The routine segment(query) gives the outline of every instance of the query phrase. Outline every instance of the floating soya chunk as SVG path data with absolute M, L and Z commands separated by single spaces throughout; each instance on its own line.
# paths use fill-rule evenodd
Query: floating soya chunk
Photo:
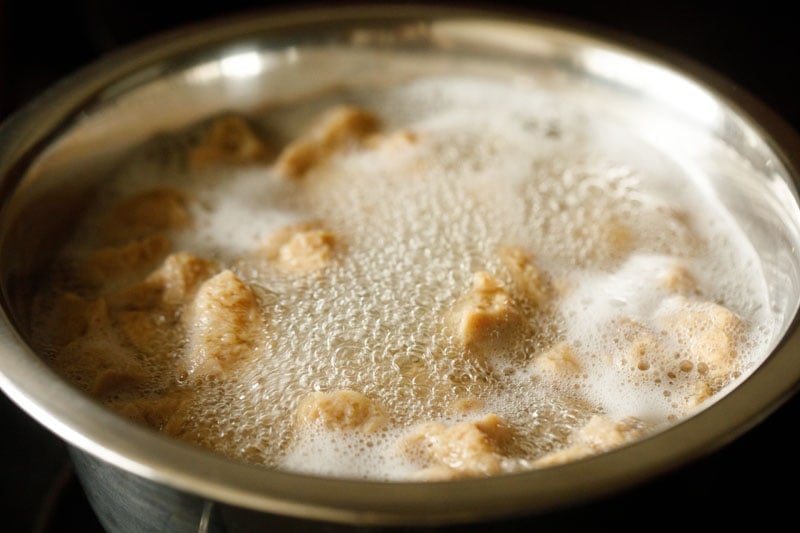
M 98 301 L 88 300 L 71 291 L 57 291 L 55 295 L 50 295 L 46 298 L 38 298 L 36 304 L 36 313 L 40 316 L 45 316 L 46 320 L 42 329 L 42 342 L 53 348 L 60 348 L 68 344 L 72 341 L 86 334 L 89 323 L 89 318 L 92 308 L 98 305 Z
M 218 118 L 212 121 L 205 132 L 201 143 L 194 147 L 189 154 L 189 168 L 196 169 L 211 166 L 251 164 L 264 160 L 269 154 L 269 150 L 263 140 L 244 117 L 233 115 Z
M 481 271 L 473 274 L 471 289 L 457 304 L 448 318 L 462 344 L 469 350 L 492 349 L 502 345 L 509 339 L 508 333 L 517 323 L 519 316 L 506 289 L 501 286 L 497 279 L 486 272 Z
M 109 302 L 114 310 L 114 319 L 127 343 L 143 354 L 156 357 L 168 346 L 174 346 L 180 341 L 182 332 L 179 323 L 177 311 L 190 302 L 201 283 L 217 272 L 214 264 L 186 252 L 180 252 L 169 255 L 159 268 L 150 273 L 144 280 L 109 296 Z
M 741 319 L 728 309 L 716 303 L 691 301 L 679 296 L 675 298 L 676 307 L 660 317 L 661 321 L 673 334 L 686 357 L 683 366 L 695 365 L 698 372 L 707 376 L 713 380 L 719 380 L 731 376 L 737 369 L 738 349 L 744 327 Z
M 372 113 L 360 108 L 349 106 L 342 106 L 329 111 L 315 124 L 307 135 L 294 141 L 285 148 L 279 155 L 275 165 L 278 174 L 287 178 L 299 178 L 303 176 L 313 167 L 320 163 L 335 151 L 345 148 L 349 145 L 357 143 L 376 131 L 380 124 L 378 117 Z
M 187 350 L 187 370 L 194 378 L 224 374 L 246 359 L 251 359 L 257 349 L 256 342 L 262 322 L 260 311 L 255 293 L 230 270 L 225 270 L 206 281 L 201 285 L 185 316 L 186 327 L 189 331 L 189 340 Z
M 170 230 L 183 229 L 190 226 L 192 218 L 189 212 L 185 196 L 179 190 L 164 187 L 143 192 L 121 201 L 113 207 L 103 226 L 103 230 L 111 242 L 123 242 Z
M 686 296 L 693 295 L 699 295 L 699 292 L 696 280 L 690 271 L 685 266 L 677 264 L 673 266 L 660 277 L 659 281 L 661 286 L 668 291 Z
M 419 464 L 423 467 L 413 476 L 418 479 L 433 480 L 452 479 L 497 474 L 508 470 L 506 463 L 511 462 L 501 453 L 512 437 L 512 431 L 496 414 L 488 414 L 477 420 L 458 423 L 449 426 L 438 422 L 423 423 L 413 428 L 400 442 L 401 450 L 415 463 Z
M 573 349 L 569 343 L 565 341 L 561 341 L 542 353 L 537 355 L 532 361 L 530 366 L 537 375 L 546 374 L 551 378 L 557 379 L 561 375 L 578 373 L 581 369 L 581 365 L 577 359 Z
M 555 295 L 555 290 L 551 281 L 547 275 L 538 268 L 532 256 L 519 247 L 502 247 L 499 252 L 500 258 L 510 274 L 516 290 L 520 293 L 521 297 L 529 301 L 537 307 L 542 308 L 550 305 Z
M 190 401 L 185 394 L 176 393 L 153 397 L 136 398 L 112 401 L 110 404 L 117 412 L 130 419 L 156 429 L 172 436 L 179 436 L 183 431 L 187 415 L 187 408 Z
M 170 239 L 163 235 L 153 235 L 130 242 L 124 245 L 101 248 L 91 253 L 83 264 L 79 276 L 85 283 L 94 286 L 111 286 L 128 283 L 146 271 L 151 269 L 168 254 L 171 244 Z
M 189 301 L 201 283 L 217 272 L 217 266 L 212 262 L 187 252 L 178 252 L 169 255 L 159 267 L 148 275 L 144 280 L 110 296 L 109 300 L 113 306 L 126 309 L 151 309 L 162 305 L 171 306 L 183 305 Z
M 94 396 L 102 397 L 136 387 L 148 378 L 141 361 L 132 353 L 124 348 L 122 343 L 113 327 L 106 303 L 102 297 L 79 305 L 71 305 L 72 310 L 81 312 L 81 327 L 75 328 L 72 323 L 67 325 L 70 335 L 82 329 L 82 333 L 57 352 L 53 361 L 56 366 L 60 368 Z
M 307 427 L 321 424 L 324 429 L 336 431 L 355 430 L 371 433 L 376 431 L 386 424 L 387 420 L 383 410 L 366 396 L 360 393 L 349 390 L 339 390 L 330 392 L 315 392 L 305 397 L 299 404 L 296 414 L 296 423 L 301 427 Z
M 263 255 L 269 260 L 276 263 L 281 270 L 292 273 L 301 274 L 307 274 L 321 269 L 328 265 L 333 259 L 334 249 L 337 239 L 334 234 L 321 228 L 318 223 L 305 223 L 296 225 L 284 227 L 271 234 L 266 240 L 262 249 Z
M 534 466 L 539 467 L 554 466 L 583 458 L 613 449 L 636 440 L 645 434 L 645 424 L 635 419 L 630 419 L 615 421 L 600 415 L 595 415 L 575 434 L 573 444 L 566 448 L 548 454 L 535 461 Z

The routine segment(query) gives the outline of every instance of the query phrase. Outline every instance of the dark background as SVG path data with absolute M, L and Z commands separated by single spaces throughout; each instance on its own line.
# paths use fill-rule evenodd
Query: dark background
M 797 489 L 800 466 L 800 444 L 794 434 L 800 412 L 800 398 L 791 400 L 760 425 L 715 454 L 647 484 L 599 502 L 543 518 L 515 522 L 497 530 L 523 530 L 558 531 L 589 527 L 599 531 L 645 529 L 659 525 L 692 529 L 740 526 L 753 520 L 766 530 L 796 530 L 800 504 Z M 588 23 L 604 29 L 637 37 L 697 61 L 738 84 L 800 131 L 800 36 L 787 1 L 781 9 L 769 2 L 715 3 L 679 2 L 561 1 L 470 3 L 474 6 L 553 15 Z M 0 121 L 62 77 L 119 47 L 187 23 L 273 6 L 315 5 L 245 1 L 206 1 L 178 2 L 147 0 L 64 0 L 50 4 L 18 0 L 0 0 Z M 0 532 L 99 531 L 80 488 L 75 481 L 61 443 L 0 394 Z

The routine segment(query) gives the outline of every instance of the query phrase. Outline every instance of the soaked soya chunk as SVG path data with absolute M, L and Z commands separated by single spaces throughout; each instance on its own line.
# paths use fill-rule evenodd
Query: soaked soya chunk
M 94 307 L 98 305 L 98 301 L 90 300 L 83 297 L 74 292 L 58 290 L 55 294 L 41 295 L 35 301 L 35 315 L 44 321 L 41 329 L 42 333 L 39 338 L 39 342 L 51 349 L 56 348 L 61 348 L 78 338 L 86 334 L 89 324 L 89 317 Z
M 345 389 L 326 392 L 313 392 L 302 399 L 297 408 L 295 416 L 296 426 L 300 431 L 319 426 L 327 430 L 336 431 L 356 430 L 369 433 L 377 431 L 386 425 L 387 418 L 382 408 L 365 395 L 355 391 Z
M 141 397 L 132 399 L 128 398 L 109 402 L 110 407 L 127 418 L 134 421 L 173 436 L 181 434 L 187 413 L 187 408 L 190 402 L 186 395 L 178 392 L 150 397 Z
M 575 432 L 572 444 L 566 448 L 552 452 L 540 458 L 532 464 L 536 467 L 545 467 L 558 465 L 608 451 L 634 441 L 645 435 L 647 426 L 640 420 L 633 418 L 629 418 L 617 421 L 601 415 L 594 415 L 584 426 Z
M 142 362 L 133 351 L 126 348 L 124 343 L 113 326 L 105 300 L 101 298 L 85 301 L 78 304 L 71 295 L 70 309 L 79 314 L 80 318 L 64 324 L 65 329 L 60 336 L 63 340 L 79 332 L 77 336 L 56 352 L 53 358 L 54 366 L 95 397 L 104 397 L 110 394 L 134 388 L 146 380 L 147 375 Z
M 186 252 L 178 252 L 168 256 L 161 265 L 143 280 L 118 292 L 109 294 L 107 298 L 115 321 L 124 340 L 145 356 L 162 357 L 167 346 L 177 346 L 183 333 L 179 323 L 179 317 L 183 308 L 193 297 L 201 283 L 217 272 L 217 267 L 211 262 Z
M 735 377 L 738 369 L 738 344 L 744 327 L 740 318 L 728 309 L 712 302 L 690 300 L 682 296 L 674 296 L 664 302 L 665 309 L 657 318 L 657 324 L 660 328 L 646 326 L 632 319 L 620 319 L 615 326 L 618 330 L 617 340 L 622 350 L 622 364 L 645 375 L 652 375 L 655 380 L 678 385 L 679 396 L 673 396 L 677 406 L 689 411 L 707 399 L 726 382 Z
M 109 213 L 105 218 L 102 228 L 107 240 L 113 243 L 119 243 L 141 238 L 154 234 L 174 230 L 185 229 L 191 225 L 192 217 L 189 211 L 187 197 L 177 189 L 166 187 L 147 190 L 122 200 L 112 207 Z
M 669 302 L 669 308 L 660 318 L 660 322 L 672 333 L 682 353 L 686 356 L 681 363 L 685 369 L 693 364 L 698 373 L 706 377 L 714 384 L 724 379 L 733 377 L 737 369 L 738 346 L 743 333 L 744 325 L 741 319 L 734 313 L 722 305 L 707 301 L 693 301 L 678 295 Z
M 241 165 L 261 162 L 269 156 L 270 150 L 255 129 L 244 117 L 236 115 L 227 115 L 212 120 L 203 133 L 200 143 L 193 147 L 189 154 L 188 159 L 190 169 L 199 169 L 210 166 L 229 165 Z
M 224 375 L 235 367 L 243 360 L 254 357 L 257 350 L 257 339 L 263 323 L 262 313 L 255 292 L 230 270 L 224 270 L 203 283 L 199 288 L 193 301 L 188 305 L 184 315 L 184 322 L 189 337 L 185 355 L 187 373 L 194 379 L 205 377 Z
M 321 163 L 334 152 L 360 142 L 378 130 L 380 122 L 376 115 L 362 108 L 351 106 L 340 106 L 329 111 L 316 122 L 307 134 L 297 139 L 284 148 L 279 155 L 275 164 L 276 173 L 285 178 L 294 179 L 303 177 L 309 170 Z
M 120 246 L 111 246 L 98 249 L 89 254 L 76 276 L 85 284 L 95 287 L 110 287 L 127 285 L 158 264 L 169 252 L 171 245 L 170 239 L 163 235 L 158 234 L 132 241 Z
M 169 255 L 158 268 L 153 271 L 143 280 L 109 296 L 109 302 L 115 307 L 128 310 L 147 310 L 163 306 L 171 307 L 184 305 L 191 299 L 201 283 L 217 272 L 218 268 L 213 262 L 197 256 L 188 252 L 177 252 Z
M 401 453 L 413 463 L 419 465 L 420 469 L 413 477 L 422 480 L 441 480 L 492 475 L 509 471 L 514 468 L 514 461 L 504 455 L 504 449 L 510 443 L 513 434 L 511 429 L 497 414 L 489 413 L 478 419 L 449 425 L 439 422 L 426 422 L 413 427 L 399 442 Z
M 686 296 L 695 296 L 699 295 L 699 291 L 697 281 L 691 272 L 686 266 L 679 264 L 675 264 L 660 276 L 659 280 L 659 285 L 668 292 L 679 294 Z
M 565 376 L 572 377 L 581 371 L 582 367 L 575 354 L 573 347 L 567 341 L 562 341 L 557 343 L 545 351 L 536 355 L 529 365 L 535 375 L 543 375 L 555 381 Z
M 526 252 L 523 248 L 514 246 L 506 246 L 499 250 L 500 259 L 510 275 L 514 285 L 515 293 L 538 308 L 544 308 L 550 305 L 557 292 L 550 277 L 538 267 L 532 255 Z
M 489 272 L 479 271 L 473 275 L 470 289 L 456 304 L 447 318 L 458 339 L 466 349 L 474 351 L 494 350 L 503 346 L 510 337 L 508 333 L 519 324 L 519 315 L 508 292 Z
M 319 223 L 309 222 L 283 227 L 268 236 L 263 245 L 261 252 L 265 258 L 274 263 L 284 272 L 298 274 L 307 274 L 319 271 L 331 263 L 334 258 L 334 250 L 339 240 L 335 234 L 324 229 Z

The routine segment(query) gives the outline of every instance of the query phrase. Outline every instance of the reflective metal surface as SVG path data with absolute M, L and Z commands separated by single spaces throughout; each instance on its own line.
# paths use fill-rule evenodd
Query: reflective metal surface
M 131 492 L 111 490 L 131 485 L 144 501 L 167 502 L 177 515 L 188 505 L 192 518 L 171 530 L 197 530 L 208 499 L 258 520 L 259 511 L 358 524 L 433 524 L 481 520 L 550 510 L 635 485 L 710 452 L 746 431 L 794 393 L 800 379 L 800 340 L 793 325 L 800 295 L 800 215 L 795 188 L 800 150 L 797 137 L 780 120 L 724 80 L 686 62 L 672 63 L 665 55 L 652 56 L 569 28 L 446 10 L 361 9 L 309 11 L 277 17 L 250 17 L 154 40 L 101 61 L 52 89 L 0 128 L 0 247 L 3 306 L 7 319 L 0 331 L 0 387 L 23 409 L 70 444 L 98 515 L 112 518 Z M 178 128 L 222 109 L 253 110 L 273 100 L 293 98 L 340 84 L 382 84 L 428 73 L 458 74 L 467 72 L 532 84 L 601 107 L 687 170 L 704 175 L 756 245 L 769 283 L 772 305 L 784 318 L 784 337 L 772 356 L 733 392 L 704 412 L 664 433 L 609 454 L 546 470 L 496 478 L 431 484 L 363 482 L 316 478 L 244 466 L 173 441 L 122 420 L 62 382 L 29 350 L 25 342 L 27 288 L 81 199 L 79 185 L 100 175 L 126 148 L 160 131 Z M 104 519 L 109 530 L 130 531 L 126 523 Z M 225 530 L 236 530 L 237 519 L 229 519 Z

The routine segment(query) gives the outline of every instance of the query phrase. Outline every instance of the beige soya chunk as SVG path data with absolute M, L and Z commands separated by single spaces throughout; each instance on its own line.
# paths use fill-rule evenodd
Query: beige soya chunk
M 108 407 L 130 420 L 162 432 L 171 436 L 180 436 L 183 430 L 187 416 L 187 411 L 190 401 L 184 392 L 164 392 L 160 395 L 142 396 L 115 400 L 108 402 Z
M 178 252 L 168 256 L 162 264 L 142 281 L 117 293 L 111 294 L 108 298 L 113 310 L 113 317 L 126 341 L 141 353 L 152 356 L 156 356 L 169 346 L 176 346 L 180 340 L 181 332 L 178 321 L 178 311 L 193 297 L 201 283 L 217 272 L 216 264 L 186 252 Z
M 480 270 L 473 275 L 470 289 L 456 304 L 448 317 L 448 321 L 462 344 L 468 350 L 490 350 L 503 347 L 508 339 L 508 331 L 516 326 L 519 321 L 518 313 L 507 290 L 490 274 Z
M 92 396 L 103 397 L 133 389 L 146 381 L 147 374 L 141 362 L 119 337 L 113 325 L 106 302 L 102 297 L 71 307 L 76 311 L 83 313 L 79 320 L 81 333 L 56 353 L 53 362 L 55 367 L 71 376 Z M 70 333 L 76 333 L 78 329 L 71 329 Z
M 222 165 L 240 165 L 256 163 L 263 161 L 270 155 L 270 151 L 265 142 L 246 118 L 238 115 L 231 114 L 213 119 L 208 125 L 199 144 L 192 148 L 188 156 L 188 161 L 190 169 L 199 169 L 211 166 Z
M 599 263 L 616 262 L 624 260 L 636 246 L 637 236 L 634 228 L 627 222 L 614 215 L 603 215 L 581 227 L 575 228 L 572 233 L 573 238 L 582 243 L 584 248 L 580 253 L 582 261 L 588 261 L 592 263 Z
M 289 179 L 295 179 L 303 177 L 306 173 L 329 157 L 334 152 L 359 143 L 378 130 L 380 126 L 380 122 L 377 116 L 369 111 L 355 106 L 342 105 L 334 108 L 325 113 L 312 127 L 308 133 L 292 142 L 283 149 L 276 160 L 275 169 L 279 175 Z
M 170 239 L 163 235 L 157 234 L 129 242 L 120 246 L 111 246 L 98 249 L 89 254 L 79 270 L 78 275 L 83 282 L 95 287 L 130 283 L 134 279 L 138 278 L 158 264 L 169 252 L 171 245 Z
M 691 272 L 685 265 L 676 264 L 671 266 L 659 276 L 658 280 L 659 286 L 667 292 L 689 296 L 698 296 L 700 293 L 696 279 Z
M 283 227 L 268 236 L 261 249 L 262 253 L 268 260 L 274 262 L 283 272 L 299 274 L 307 274 L 320 271 L 333 261 L 335 254 L 335 248 L 339 238 L 333 233 L 326 230 L 318 222 L 309 222 Z
M 602 415 L 593 415 L 589 421 L 574 434 L 572 444 L 566 448 L 548 453 L 532 463 L 534 467 L 545 467 L 559 465 L 615 449 L 639 439 L 646 434 L 646 426 L 641 420 L 631 417 L 616 421 Z
M 159 233 L 187 228 L 191 225 L 192 217 L 188 208 L 188 202 L 184 194 L 176 189 L 167 187 L 163 187 L 145 191 L 124 199 L 113 206 L 104 221 L 102 230 L 109 242 L 124 242 Z
M 399 448 L 402 454 L 422 468 L 412 477 L 422 480 L 443 480 L 492 475 L 508 471 L 509 459 L 502 453 L 513 437 L 512 429 L 497 415 L 490 413 L 476 420 L 457 423 L 448 426 L 439 422 L 425 422 L 414 427 L 399 441 Z
M 301 400 L 296 410 L 295 419 L 296 426 L 300 428 L 307 428 L 318 426 L 330 431 L 343 431 L 356 430 L 371 433 L 379 430 L 387 424 L 387 417 L 381 407 L 364 394 L 351 390 L 344 389 L 325 392 L 317 391 L 308 395 Z
M 616 324 L 620 331 L 619 339 L 622 343 L 623 363 L 634 369 L 645 372 L 655 371 L 655 377 L 667 382 L 673 382 L 677 380 L 685 384 L 681 407 L 688 410 L 696 407 L 713 395 L 716 378 L 708 373 L 708 367 L 691 354 L 682 349 L 675 357 L 675 351 L 668 348 L 668 339 L 678 331 L 672 327 L 659 333 L 632 319 L 623 319 Z M 672 396 L 677 401 L 679 397 Z
M 731 377 L 735 374 L 738 354 L 738 345 L 743 333 L 744 323 L 735 313 L 723 306 L 709 301 L 693 301 L 677 295 L 678 310 L 661 318 L 662 322 L 671 333 L 681 348 L 681 352 L 687 355 L 685 365 L 693 365 L 697 372 L 713 382 Z
M 666 364 L 669 370 L 674 363 L 668 356 L 668 351 L 663 338 L 659 338 L 656 332 L 636 320 L 629 318 L 621 318 L 615 322 L 614 326 L 617 330 L 617 339 L 622 349 L 622 363 L 632 370 L 636 369 L 643 371 L 660 368 Z
M 58 291 L 54 294 L 40 295 L 35 302 L 36 313 L 43 321 L 40 334 L 36 338 L 49 348 L 61 348 L 76 339 L 86 334 L 89 324 L 89 316 L 92 308 L 97 302 L 82 297 L 76 293 L 69 291 Z
M 186 364 L 188 375 L 194 378 L 211 377 L 224 375 L 229 372 L 242 361 L 252 356 L 254 352 L 258 333 L 262 323 L 262 316 L 257 298 L 253 290 L 230 270 L 224 270 L 207 280 L 200 286 L 194 299 L 188 306 L 183 317 L 189 340 L 186 350 Z
M 506 246 L 500 248 L 498 252 L 500 259 L 510 275 L 516 293 L 520 298 L 529 302 L 538 308 L 546 308 L 557 295 L 557 291 L 550 277 L 538 267 L 533 256 L 520 247 L 514 246 Z
M 575 375 L 580 372 L 582 368 L 580 363 L 576 356 L 574 349 L 570 343 L 566 341 L 560 341 L 541 353 L 536 355 L 530 363 L 531 370 L 537 375 L 544 375 L 550 377 L 554 377 L 566 375 L 568 376 Z
M 115 293 L 110 294 L 108 298 L 112 307 L 130 310 L 147 310 L 163 306 L 172 307 L 184 305 L 193 297 L 200 284 L 218 271 L 217 265 L 213 262 L 185 251 L 169 254 L 159 267 L 154 270 L 143 280 Z

